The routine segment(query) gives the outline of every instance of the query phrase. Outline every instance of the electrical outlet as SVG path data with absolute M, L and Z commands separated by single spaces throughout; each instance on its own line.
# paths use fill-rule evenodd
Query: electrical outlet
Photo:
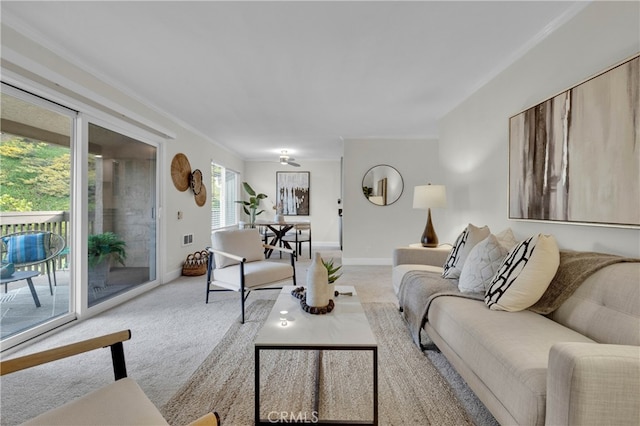
M 192 244 L 193 242 L 193 234 L 184 234 L 182 238 L 182 246 L 187 246 Z

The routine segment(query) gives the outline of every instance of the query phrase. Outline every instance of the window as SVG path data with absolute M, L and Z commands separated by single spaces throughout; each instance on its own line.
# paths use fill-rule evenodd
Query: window
M 236 225 L 238 221 L 238 209 L 236 205 L 238 184 L 238 173 L 225 168 L 212 162 L 212 186 L 212 202 L 211 206 L 212 212 L 212 230 L 223 227 Z

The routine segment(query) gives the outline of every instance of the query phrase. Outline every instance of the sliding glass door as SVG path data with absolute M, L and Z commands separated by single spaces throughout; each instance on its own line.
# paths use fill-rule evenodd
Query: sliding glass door
M 72 165 L 76 112 L 4 85 L 1 94 L 0 186 L 0 249 L 3 267 L 0 301 L 0 325 L 2 350 L 36 335 L 36 329 L 45 331 L 75 318 L 72 275 L 69 268 L 72 250 L 71 201 Z
M 42 99 L 3 83 L 1 97 L 0 184 L 0 251 L 3 269 L 0 285 L 0 350 L 5 350 L 65 323 L 107 309 L 157 285 L 157 169 L 158 145 L 135 135 L 140 133 L 111 119 L 97 118 Z
M 156 279 L 156 169 L 157 147 L 93 123 L 88 124 L 88 140 L 89 144 L 87 188 L 88 194 L 88 281 L 87 303 L 91 307 Z

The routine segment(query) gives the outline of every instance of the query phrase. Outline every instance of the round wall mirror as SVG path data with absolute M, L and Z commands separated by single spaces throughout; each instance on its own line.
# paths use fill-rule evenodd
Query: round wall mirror
M 402 194 L 404 185 L 402 177 L 398 171 L 393 167 L 388 165 L 378 165 L 369 169 L 365 174 L 362 181 L 363 194 L 371 203 L 383 206 L 392 204 L 398 200 Z

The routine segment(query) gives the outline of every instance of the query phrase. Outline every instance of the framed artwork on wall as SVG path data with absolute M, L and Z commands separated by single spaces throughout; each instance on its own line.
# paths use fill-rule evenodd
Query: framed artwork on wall
M 640 56 L 635 56 L 553 97 L 510 118 L 509 124 L 509 219 L 553 221 L 605 226 L 640 227 L 640 106 Z
M 310 214 L 310 172 L 276 172 L 276 191 L 277 205 L 282 207 L 283 215 L 288 216 L 306 216 Z

